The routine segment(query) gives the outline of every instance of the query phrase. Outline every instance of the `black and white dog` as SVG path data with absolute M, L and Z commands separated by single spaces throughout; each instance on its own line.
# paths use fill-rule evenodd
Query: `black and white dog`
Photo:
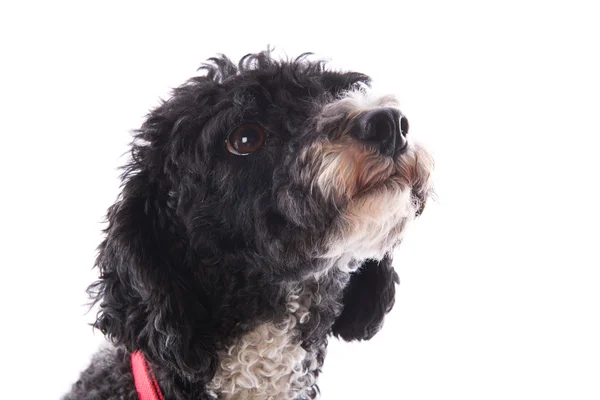
M 306 54 L 292 61 L 277 61 L 267 52 L 245 56 L 237 66 L 225 57 L 211 59 L 203 68 L 205 72 L 174 90 L 172 97 L 150 113 L 133 141 L 131 162 L 125 167 L 121 196 L 108 212 L 108 227 L 96 261 L 101 277 L 88 289 L 100 308 L 95 324 L 115 345 L 99 352 L 64 399 L 138 399 L 132 368 L 132 353 L 142 354 L 164 399 L 315 399 L 318 395 L 317 378 L 323 364 L 329 334 L 348 341 L 369 339 L 380 329 L 385 315 L 392 307 L 398 278 L 391 265 L 391 251 L 400 243 L 407 227 L 420 214 L 431 191 L 430 175 L 433 165 L 430 155 L 408 137 L 408 123 L 392 96 L 377 97 L 370 94 L 368 77 L 362 73 L 329 71 L 323 62 L 309 60 Z

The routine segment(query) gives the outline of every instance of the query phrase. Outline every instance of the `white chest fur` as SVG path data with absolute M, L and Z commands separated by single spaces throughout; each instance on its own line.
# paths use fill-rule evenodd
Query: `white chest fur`
M 310 293 L 301 293 L 301 288 L 290 290 L 287 300 L 287 313 L 285 318 L 281 321 L 262 324 L 238 339 L 226 351 L 221 353 L 219 364 L 216 374 L 208 389 L 220 399 L 251 400 L 291 400 L 299 398 L 315 384 L 316 355 L 301 347 L 298 325 L 306 323 L 309 318 L 309 309 L 313 301 Z

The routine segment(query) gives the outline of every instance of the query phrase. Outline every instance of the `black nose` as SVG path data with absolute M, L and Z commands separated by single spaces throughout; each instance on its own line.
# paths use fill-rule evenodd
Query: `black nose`
M 406 148 L 407 144 L 406 136 L 407 132 L 403 129 L 407 125 L 406 121 L 402 121 L 404 118 L 398 110 L 390 108 L 381 108 L 366 112 L 359 118 L 358 125 L 353 131 L 353 135 L 360 140 L 369 143 L 378 149 L 383 155 L 392 156 L 397 152 L 401 152 Z

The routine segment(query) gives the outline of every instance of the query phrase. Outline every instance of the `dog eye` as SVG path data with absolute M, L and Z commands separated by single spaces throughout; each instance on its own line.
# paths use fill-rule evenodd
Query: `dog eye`
M 265 139 L 265 134 L 263 129 L 257 124 L 243 124 L 232 131 L 229 135 L 226 141 L 227 150 L 231 153 L 237 155 L 247 155 L 257 151 L 263 146 Z

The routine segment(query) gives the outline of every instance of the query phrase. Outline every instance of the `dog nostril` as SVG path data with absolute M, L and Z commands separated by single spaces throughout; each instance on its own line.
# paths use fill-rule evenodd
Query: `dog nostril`
M 400 119 L 400 132 L 402 136 L 406 137 L 407 133 L 408 135 L 409 128 L 409 124 L 407 120 L 404 116 L 401 116 Z

